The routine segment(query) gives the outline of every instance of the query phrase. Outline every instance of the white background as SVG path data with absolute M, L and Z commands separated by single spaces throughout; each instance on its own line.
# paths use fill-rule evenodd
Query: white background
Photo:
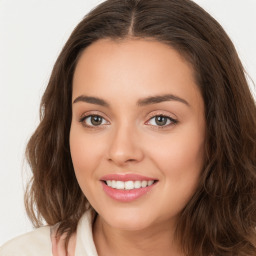
M 39 121 L 39 103 L 54 63 L 62 47 L 73 29 L 87 12 L 103 0 L 4 0 L 0 0 L 0 245 L 11 238 L 33 229 L 26 216 L 23 203 L 24 184 L 27 180 L 28 167 L 24 162 L 24 154 L 26 143 Z M 243 64 L 253 80 L 256 81 L 256 0 L 195 0 L 220 22 L 235 44 Z

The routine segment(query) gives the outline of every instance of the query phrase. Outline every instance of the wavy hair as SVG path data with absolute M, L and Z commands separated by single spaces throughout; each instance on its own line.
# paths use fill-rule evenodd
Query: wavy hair
M 36 227 L 41 226 L 43 220 L 50 225 L 59 224 L 59 234 L 68 233 L 67 240 L 75 231 L 80 217 L 91 207 L 76 180 L 69 148 L 69 136 L 72 114 L 71 108 L 72 80 L 78 59 L 84 49 L 99 39 L 107 38 L 120 40 L 128 38 L 149 38 L 169 45 L 179 52 L 193 67 L 197 83 L 204 100 L 207 131 L 206 138 L 206 158 L 197 190 L 180 214 L 176 230 L 176 235 L 185 255 L 196 255 L 200 256 L 213 255 L 232 256 L 230 255 L 249 256 L 256 255 L 256 106 L 248 85 L 243 67 L 231 41 L 219 23 L 193 1 L 186 0 L 107 0 L 86 15 L 74 30 L 61 52 L 54 66 L 51 76 L 40 105 L 40 124 L 29 141 L 26 152 L 27 159 L 32 169 L 33 177 L 26 190 L 25 203 L 28 215 Z

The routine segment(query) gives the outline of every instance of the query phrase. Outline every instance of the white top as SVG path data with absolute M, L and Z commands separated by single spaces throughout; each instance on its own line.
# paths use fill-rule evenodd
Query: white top
M 50 226 L 45 226 L 47 227 L 42 227 L 13 239 L 0 247 L 0 256 L 52 256 L 52 245 L 50 235 Z M 75 256 L 98 256 L 93 239 L 92 232 L 92 216 L 90 211 L 87 211 L 82 217 L 79 222 L 77 230 L 76 239 Z

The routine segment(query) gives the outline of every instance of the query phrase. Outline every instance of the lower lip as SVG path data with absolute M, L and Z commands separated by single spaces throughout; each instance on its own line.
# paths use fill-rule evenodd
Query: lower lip
M 115 189 L 106 185 L 103 181 L 102 183 L 103 185 L 103 189 L 107 195 L 111 197 L 111 198 L 121 202 L 129 202 L 137 199 L 141 197 L 146 194 L 152 190 L 156 183 L 154 183 L 151 185 L 144 188 L 133 189 L 129 190 L 121 190 Z

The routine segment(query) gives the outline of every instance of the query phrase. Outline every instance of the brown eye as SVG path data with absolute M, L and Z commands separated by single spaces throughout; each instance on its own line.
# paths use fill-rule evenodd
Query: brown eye
M 102 124 L 102 122 L 103 118 L 99 116 L 91 116 L 91 121 L 92 125 L 97 126 L 101 124 Z
M 155 118 L 155 122 L 158 126 L 162 126 L 167 124 L 168 120 L 168 118 L 164 116 L 156 116 Z
M 154 126 L 162 127 L 176 124 L 178 121 L 168 116 L 161 115 L 157 115 L 153 117 L 146 123 L 151 125 Z
M 86 127 L 90 127 L 92 128 L 97 126 L 106 125 L 108 122 L 102 117 L 98 115 L 87 115 L 89 116 L 85 116 L 80 119 L 80 122 Z

